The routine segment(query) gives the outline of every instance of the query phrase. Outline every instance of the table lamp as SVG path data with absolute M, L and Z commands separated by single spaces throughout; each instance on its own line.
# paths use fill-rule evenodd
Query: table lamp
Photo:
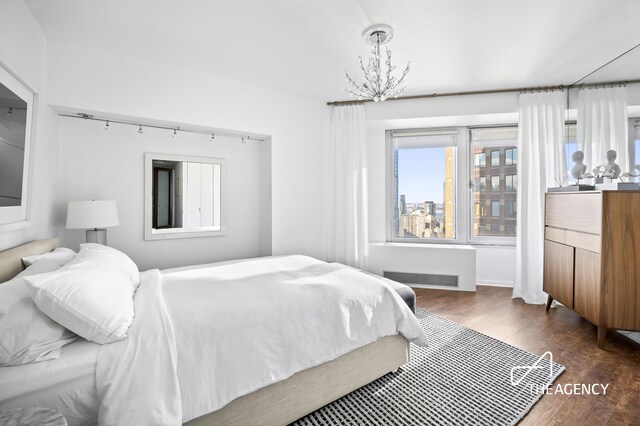
M 116 202 L 112 200 L 94 200 L 90 201 L 70 201 L 68 205 L 66 229 L 86 229 L 86 242 L 107 245 L 107 233 L 105 228 L 119 225 L 119 221 Z

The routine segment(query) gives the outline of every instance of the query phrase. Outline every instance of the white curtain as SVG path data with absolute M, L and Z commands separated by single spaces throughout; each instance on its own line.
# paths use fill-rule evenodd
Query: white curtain
M 363 269 L 368 255 L 368 219 L 366 145 L 366 126 L 364 105 L 360 104 L 334 107 L 332 115 L 328 164 L 328 198 L 327 203 L 328 227 L 327 256 L 329 261 L 334 261 Z
M 591 172 L 594 167 L 606 163 L 606 152 L 614 149 L 617 153 L 616 163 L 620 166 L 622 173 L 630 171 L 628 135 L 627 87 L 615 87 L 614 88 L 588 89 L 580 90 L 578 102 L 577 134 L 578 148 L 585 153 L 584 162 L 587 166 L 587 171 Z
M 546 296 L 543 290 L 544 206 L 544 198 L 547 187 L 556 185 L 555 180 L 566 176 L 566 167 L 564 145 L 564 131 L 565 97 L 562 91 L 530 93 L 520 95 L 518 136 L 519 157 L 518 172 L 519 189 L 517 207 L 516 278 L 513 293 L 513 298 L 523 298 L 526 303 L 541 304 L 546 302 Z

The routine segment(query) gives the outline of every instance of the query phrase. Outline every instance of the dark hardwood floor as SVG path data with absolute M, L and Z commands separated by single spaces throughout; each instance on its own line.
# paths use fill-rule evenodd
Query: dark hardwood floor
M 552 394 L 544 395 L 519 425 L 640 425 L 640 345 L 619 333 L 609 332 L 604 351 L 597 347 L 597 328 L 572 311 L 560 306 L 546 314 L 543 305 L 527 305 L 520 299 L 511 299 L 511 288 L 478 286 L 475 293 L 415 288 L 418 306 L 429 311 L 532 353 L 541 355 L 546 351 L 551 351 L 555 361 L 565 366 L 566 370 L 554 384 L 593 383 L 609 384 L 606 395 L 572 395 Z

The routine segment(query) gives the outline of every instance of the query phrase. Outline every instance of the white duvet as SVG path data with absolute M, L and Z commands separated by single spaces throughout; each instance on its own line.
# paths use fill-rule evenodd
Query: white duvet
M 381 280 L 343 265 L 326 263 L 304 256 L 286 256 L 253 259 L 163 271 L 151 271 L 141 275 L 142 283 L 135 297 L 135 319 L 126 340 L 103 346 L 98 358 L 96 380 L 101 401 L 98 423 L 106 425 L 176 425 L 221 408 L 234 399 L 268 385 L 285 379 L 297 372 L 331 360 L 384 336 L 400 334 L 416 344 L 426 345 L 426 338 L 416 318 L 395 291 Z

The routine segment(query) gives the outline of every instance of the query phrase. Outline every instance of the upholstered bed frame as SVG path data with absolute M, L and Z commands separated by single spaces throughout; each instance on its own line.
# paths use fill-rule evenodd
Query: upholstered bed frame
M 236 399 L 221 409 L 187 422 L 191 426 L 214 425 L 286 425 L 386 374 L 397 369 L 409 361 L 409 343 L 404 337 L 397 335 L 382 338 L 375 342 L 346 354 L 334 360 L 300 372 L 283 381 L 271 385 Z M 0 253 L 0 283 L 9 280 L 24 269 L 21 258 L 25 256 L 40 254 L 53 250 L 58 246 L 58 239 L 50 238 L 28 243 Z

